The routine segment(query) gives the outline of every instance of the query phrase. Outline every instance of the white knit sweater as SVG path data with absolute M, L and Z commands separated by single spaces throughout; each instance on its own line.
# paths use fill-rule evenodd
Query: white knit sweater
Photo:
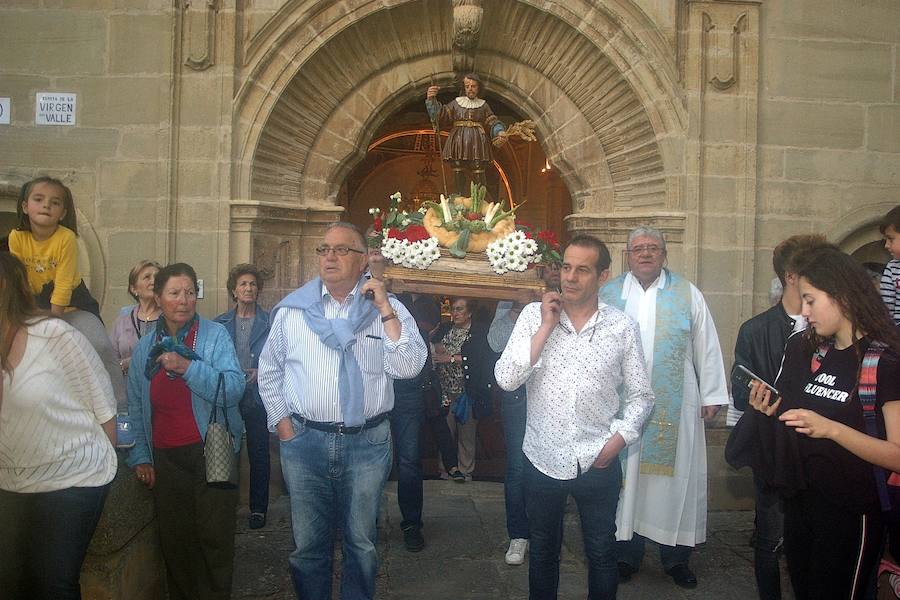
M 83 335 L 60 319 L 44 319 L 28 326 L 26 347 L 22 359 L 11 375 L 3 374 L 3 397 L 0 409 L 0 489 L 13 492 L 30 493 L 53 491 L 73 487 L 96 487 L 110 482 L 116 473 L 117 461 L 114 448 L 100 425 L 114 417 L 116 404 L 108 374 L 96 353 Z

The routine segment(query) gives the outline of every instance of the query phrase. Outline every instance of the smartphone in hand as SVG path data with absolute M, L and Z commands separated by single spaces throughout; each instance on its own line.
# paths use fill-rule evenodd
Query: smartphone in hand
M 737 363 L 732 370 L 732 381 L 736 384 L 751 387 L 753 381 L 758 381 L 775 395 L 781 396 L 780 392 L 773 386 L 744 366 Z

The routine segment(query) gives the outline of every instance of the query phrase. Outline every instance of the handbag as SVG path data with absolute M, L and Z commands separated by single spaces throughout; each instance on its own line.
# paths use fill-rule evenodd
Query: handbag
M 206 471 L 206 479 L 209 486 L 228 489 L 237 487 L 237 455 L 234 450 L 234 438 L 229 428 L 226 405 L 227 405 L 223 374 L 219 374 L 217 385 L 204 444 L 204 452 Z M 221 406 L 223 418 L 218 419 L 220 390 L 222 398 Z

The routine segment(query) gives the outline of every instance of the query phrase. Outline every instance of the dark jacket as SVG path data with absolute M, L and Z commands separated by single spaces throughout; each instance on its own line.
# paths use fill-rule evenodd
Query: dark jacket
M 774 306 L 743 323 L 739 330 L 735 347 L 735 365 L 741 364 L 762 378 L 768 383 L 774 386 L 783 358 L 785 345 L 793 330 L 795 322 L 785 311 L 780 301 Z M 746 411 L 748 407 L 749 389 L 737 383 L 732 378 L 732 395 L 735 407 L 739 410 Z
M 269 314 L 257 304 L 254 322 L 252 327 L 249 341 L 251 357 L 251 368 L 258 369 L 259 358 L 270 331 L 270 325 Z M 236 309 L 233 309 L 216 317 L 214 321 L 224 325 L 234 344 L 236 338 L 235 321 Z M 244 400 L 250 402 L 257 407 L 262 405 L 257 382 L 245 386 Z
M 494 366 L 499 356 L 492 351 L 487 341 L 487 328 L 481 323 L 473 320 L 470 329 L 470 338 L 461 346 L 461 352 L 466 394 L 473 400 L 473 413 L 477 420 L 492 414 L 492 392 L 495 383 L 494 376 Z M 452 323 L 443 323 L 432 337 L 432 342 L 439 343 L 452 326 Z

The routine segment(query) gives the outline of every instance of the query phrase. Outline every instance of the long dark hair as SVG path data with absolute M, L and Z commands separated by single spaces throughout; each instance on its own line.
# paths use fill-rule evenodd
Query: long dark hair
M 18 329 L 28 326 L 29 319 L 46 314 L 37 308 L 28 282 L 26 269 L 19 259 L 10 253 L 6 252 L 0 252 L 0 370 L 10 373 L 9 354 L 13 339 Z
M 871 279 L 865 269 L 853 258 L 833 246 L 826 246 L 809 250 L 793 257 L 797 275 L 806 279 L 814 287 L 828 294 L 838 305 L 842 313 L 851 322 L 853 342 L 859 356 L 861 352 L 856 337 L 865 333 L 870 340 L 884 343 L 900 355 L 900 334 L 879 294 L 873 285 Z M 813 347 L 819 347 L 826 339 L 816 335 L 811 328 L 807 333 L 807 338 Z

